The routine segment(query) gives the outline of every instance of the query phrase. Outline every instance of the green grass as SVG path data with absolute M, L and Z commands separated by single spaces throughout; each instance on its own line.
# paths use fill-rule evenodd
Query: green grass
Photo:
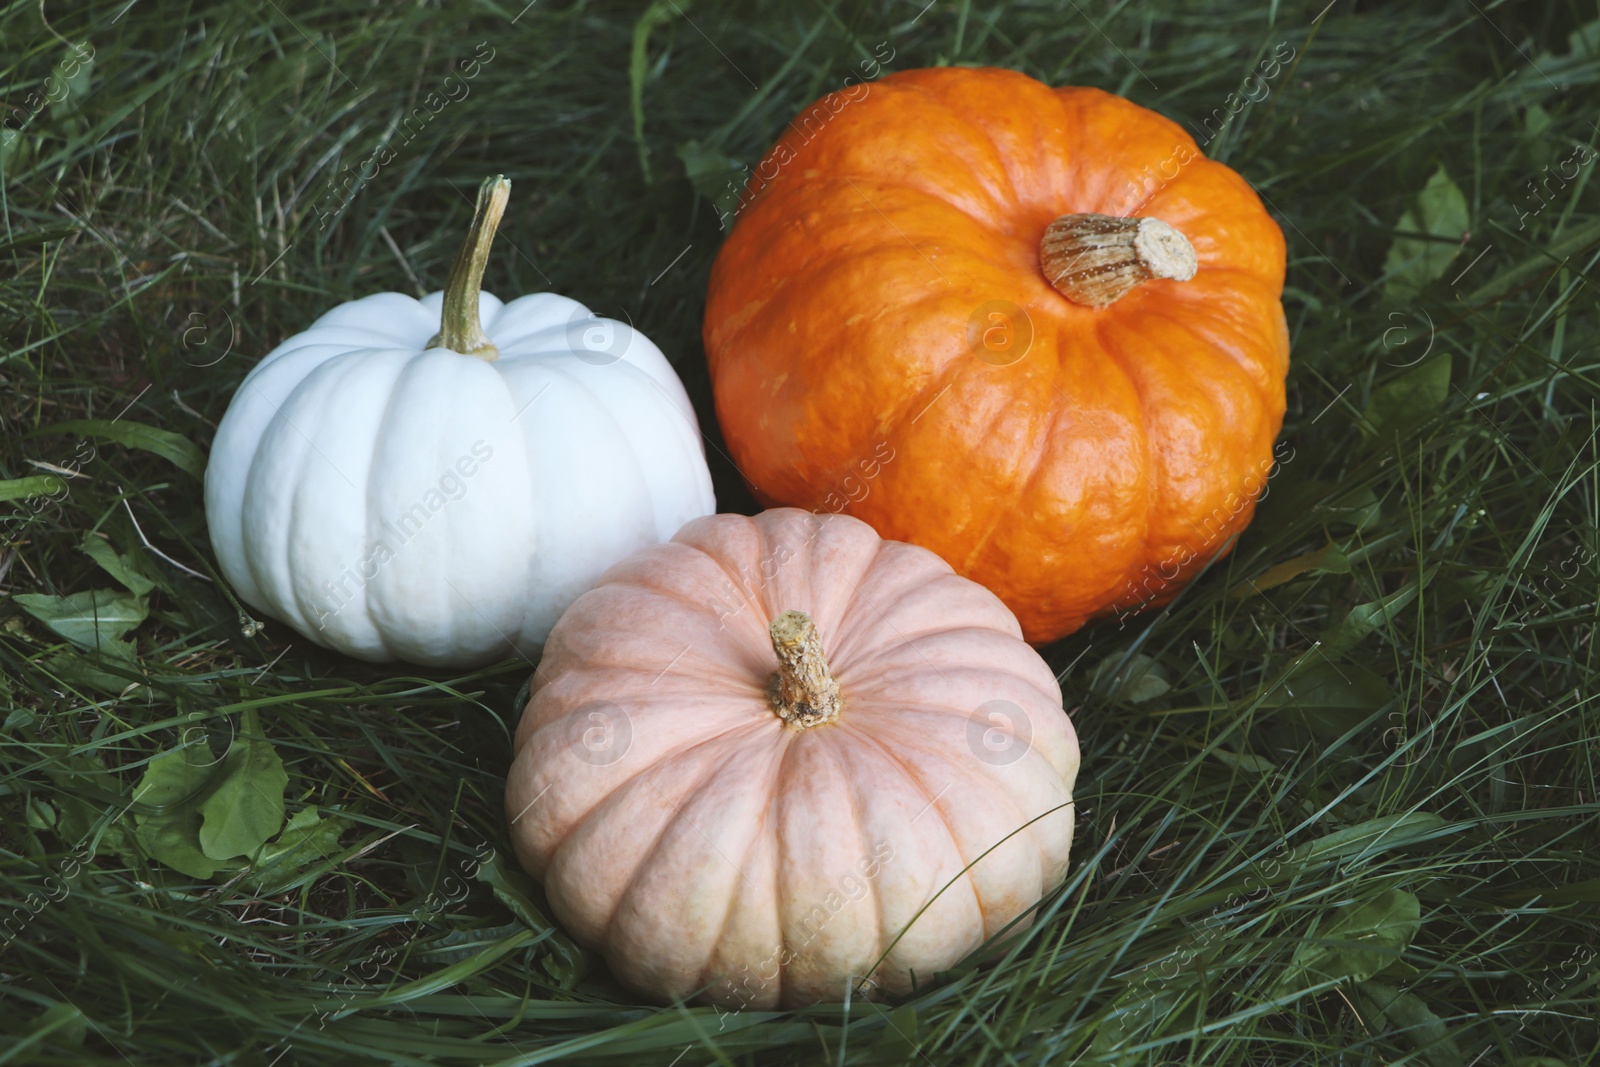
M 28 119 L 0 151 L 0 474 L 7 517 L 0 554 L 0 920 L 17 919 L 0 946 L 0 1062 L 51 1064 L 527 1064 L 555 1058 L 634 1063 L 1591 1064 L 1600 1054 L 1600 847 L 1596 603 L 1600 598 L 1600 369 L 1595 292 L 1600 196 L 1593 163 L 1534 198 L 1529 186 L 1600 137 L 1600 8 L 1584 2 L 1333 4 L 1193 4 L 897 2 L 660 4 L 636 53 L 638 6 L 618 3 L 83 3 L 22 3 L 0 8 L 0 96 Z M 1059 672 L 1083 747 L 1081 830 L 1070 880 L 995 965 L 963 968 L 901 1006 L 857 1002 L 778 1014 L 641 1006 L 548 928 L 512 883 L 466 877 L 475 859 L 507 850 L 500 798 L 525 662 L 463 674 L 375 668 L 319 651 L 274 622 L 256 632 L 215 577 L 195 470 L 234 389 L 252 361 L 335 303 L 385 288 L 414 293 L 441 285 L 482 176 L 504 171 L 516 189 L 486 280 L 501 295 L 553 289 L 635 322 L 672 357 L 699 408 L 723 510 L 755 509 L 719 446 L 698 330 L 727 160 L 752 165 L 796 108 L 840 83 L 886 41 L 898 67 L 979 62 L 1118 91 L 1197 129 L 1283 43 L 1296 57 L 1206 148 L 1260 188 L 1288 237 L 1292 360 L 1282 468 L 1238 549 L 1160 613 L 1095 625 L 1042 651 Z M 343 817 L 337 847 L 274 882 L 228 873 L 200 880 L 140 857 L 129 836 L 136 823 L 183 815 L 132 797 L 153 757 L 186 741 L 224 747 L 259 730 L 288 769 L 288 809 Z M 11 598 L 118 588 L 82 546 L 89 533 L 152 585 L 127 658 L 68 643 Z M 483 41 L 495 51 L 474 78 L 328 220 L 329 193 Z M 1293 962 L 1367 932 L 1392 948 L 1325 952 L 1316 972 Z M 80 41 L 95 49 L 88 74 L 47 81 Z M 1416 198 L 1441 167 L 1463 196 L 1453 222 L 1448 197 Z

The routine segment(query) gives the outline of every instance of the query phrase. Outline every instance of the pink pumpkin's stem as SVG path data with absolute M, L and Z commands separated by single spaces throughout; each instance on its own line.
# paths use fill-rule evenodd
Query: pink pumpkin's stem
M 840 686 L 829 671 L 823 652 L 820 636 L 812 620 L 803 612 L 790 610 L 774 619 L 768 628 L 780 666 L 772 681 L 770 698 L 776 714 L 792 728 L 803 729 L 828 724 L 838 719 L 841 706 Z

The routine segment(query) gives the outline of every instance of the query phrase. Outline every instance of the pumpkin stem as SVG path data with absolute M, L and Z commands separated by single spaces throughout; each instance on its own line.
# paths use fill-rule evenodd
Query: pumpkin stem
M 770 698 L 775 711 L 784 722 L 796 729 L 813 727 L 836 721 L 841 707 L 840 687 L 827 668 L 819 633 L 812 621 L 804 612 L 790 610 L 774 619 L 769 627 L 773 647 L 781 666 L 773 677 Z
M 1040 259 L 1042 271 L 1055 289 L 1076 303 L 1098 308 L 1111 305 L 1141 283 L 1156 278 L 1184 281 L 1193 278 L 1198 266 L 1194 247 L 1183 233 L 1159 219 L 1144 217 L 1129 218 L 1088 213 L 1063 215 L 1051 223 L 1040 240 Z
M 502 174 L 486 179 L 479 190 L 472 223 L 449 274 L 444 290 L 440 332 L 429 341 L 427 348 L 442 347 L 458 353 L 492 361 L 498 358 L 498 349 L 483 332 L 479 314 L 479 295 L 484 271 L 492 242 L 504 212 L 509 195 L 510 183 Z

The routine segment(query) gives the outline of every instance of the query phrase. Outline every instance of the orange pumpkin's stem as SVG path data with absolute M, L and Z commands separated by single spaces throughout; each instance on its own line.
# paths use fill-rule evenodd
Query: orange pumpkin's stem
M 482 329 L 479 311 L 479 297 L 483 275 L 492 242 L 506 207 L 511 183 L 500 174 L 486 180 L 480 188 L 471 226 L 448 276 L 444 291 L 440 332 L 429 341 L 426 348 L 442 347 L 458 353 L 492 361 L 498 358 L 498 349 L 487 337 Z
M 1050 224 L 1040 241 L 1040 266 L 1053 287 L 1073 302 L 1096 308 L 1110 305 L 1143 282 L 1156 278 L 1186 281 L 1193 277 L 1198 267 L 1195 250 L 1184 234 L 1158 218 L 1131 218 L 1086 213 L 1063 215 Z
M 820 636 L 812 620 L 803 612 L 790 610 L 774 619 L 769 627 L 773 647 L 781 666 L 772 681 L 770 697 L 774 710 L 785 723 L 797 730 L 831 723 L 838 718 L 841 704 L 840 687 L 829 671 L 824 656 Z

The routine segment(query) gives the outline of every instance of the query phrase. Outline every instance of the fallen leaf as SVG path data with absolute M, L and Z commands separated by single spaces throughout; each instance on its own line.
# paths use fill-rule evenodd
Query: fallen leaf
M 148 616 L 148 605 L 142 596 L 111 590 L 90 590 L 63 597 L 47 594 L 20 594 L 13 597 L 16 603 L 57 634 L 83 649 L 114 654 L 126 659 L 133 659 L 132 643 L 120 640 L 123 635 L 135 628 Z
M 1467 231 L 1470 219 L 1466 199 L 1441 164 L 1430 178 L 1411 207 L 1403 213 L 1395 228 L 1402 234 L 1426 234 L 1435 239 L 1413 236 L 1395 236 L 1384 265 L 1385 293 L 1399 302 L 1416 298 L 1428 284 L 1441 276 L 1459 250 L 1461 237 Z
M 1420 903 L 1414 895 L 1403 890 L 1390 889 L 1363 903 L 1338 909 L 1330 921 L 1300 945 L 1279 983 L 1281 989 L 1304 988 L 1319 982 L 1350 979 L 1365 981 L 1393 963 L 1410 944 L 1420 929 Z

